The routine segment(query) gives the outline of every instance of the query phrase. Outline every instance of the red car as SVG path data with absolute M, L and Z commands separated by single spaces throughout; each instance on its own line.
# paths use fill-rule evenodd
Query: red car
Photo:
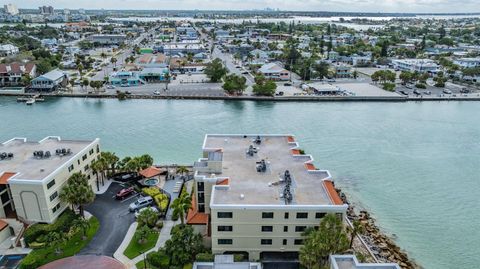
M 135 191 L 133 187 L 128 187 L 130 188 L 125 188 L 120 190 L 116 195 L 116 199 L 121 200 L 122 200 L 134 193 Z

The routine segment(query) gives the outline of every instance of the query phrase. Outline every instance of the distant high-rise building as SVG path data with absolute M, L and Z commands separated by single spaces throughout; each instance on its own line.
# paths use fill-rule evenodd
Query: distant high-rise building
M 66 8 L 65 8 L 63 12 L 64 15 L 69 15 L 70 14 L 70 10 Z
M 85 10 L 83 9 L 79 9 L 78 12 L 80 14 L 85 14 Z
M 8 4 L 4 5 L 5 14 L 6 13 L 7 13 L 11 15 L 18 15 L 19 13 L 19 11 L 16 5 L 12 4 Z
M 53 15 L 54 13 L 54 8 L 51 6 L 41 6 L 40 8 L 39 6 L 40 13 L 44 15 Z

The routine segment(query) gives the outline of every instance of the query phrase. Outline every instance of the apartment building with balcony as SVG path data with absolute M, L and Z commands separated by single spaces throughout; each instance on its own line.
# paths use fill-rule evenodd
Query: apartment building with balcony
M 303 243 L 302 232 L 309 227 L 316 227 L 327 213 L 333 213 L 344 219 L 347 207 L 339 197 L 332 182 L 330 173 L 326 170 L 320 170 L 315 167 L 312 155 L 303 155 L 293 135 L 219 135 L 211 134 L 206 136 L 203 145 L 203 156 L 194 165 L 195 190 L 192 199 L 193 205 L 187 216 L 187 223 L 193 225 L 197 231 L 211 239 L 212 253 L 217 254 L 243 253 L 251 260 L 257 260 L 272 255 L 295 257 Z
M 52 223 L 61 214 L 68 205 L 60 201 L 59 195 L 68 178 L 74 173 L 80 172 L 86 175 L 92 187 L 96 185 L 96 179 L 90 166 L 92 161 L 98 158 L 100 152 L 99 139 L 89 140 L 65 140 L 58 137 L 51 136 L 38 141 L 29 141 L 24 138 L 14 138 L 0 144 L 0 219 L 11 218 L 17 218 L 25 222 L 31 222 Z

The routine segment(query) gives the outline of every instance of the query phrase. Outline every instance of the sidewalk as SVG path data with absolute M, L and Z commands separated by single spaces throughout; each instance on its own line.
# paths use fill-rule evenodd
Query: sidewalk
M 115 252 L 113 256 L 116 259 L 123 263 L 126 267 L 127 268 L 135 268 L 135 263 L 123 254 L 124 250 L 127 248 L 135 233 L 138 224 L 139 223 L 135 222 L 130 225 L 130 226 L 126 234 L 124 239 L 121 244 Z

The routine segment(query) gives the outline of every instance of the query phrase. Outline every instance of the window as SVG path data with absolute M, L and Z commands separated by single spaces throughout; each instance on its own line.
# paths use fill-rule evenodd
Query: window
M 229 232 L 233 231 L 233 227 L 231 226 L 218 226 L 217 229 L 218 231 L 225 232 Z
M 326 214 L 327 213 L 322 213 L 318 212 L 315 214 L 315 218 L 319 219 L 324 217 Z
M 283 228 L 284 232 L 288 232 L 288 226 L 284 226 L 284 230 Z
M 287 245 L 287 239 L 283 239 L 283 243 L 281 244 L 286 245 Z
M 306 226 L 296 226 L 295 228 L 295 232 L 304 232 L 306 228 Z
M 274 217 L 274 213 L 272 212 L 262 212 L 262 218 L 264 219 L 268 218 L 272 218 Z
M 74 169 L 74 165 L 72 163 L 68 168 L 69 173 L 70 172 Z
M 50 196 L 50 201 L 53 201 L 58 195 L 57 191 L 56 191 L 51 195 Z
M 289 217 L 289 213 L 287 212 L 285 212 L 284 217 L 286 219 L 290 218 Z
M 51 181 L 47 183 L 47 189 L 49 189 L 53 186 L 55 185 L 55 179 L 52 179 Z
M 218 245 L 232 245 L 233 241 L 232 239 L 218 239 Z
M 198 193 L 198 203 L 204 203 L 205 201 L 204 197 L 204 193 Z
M 79 166 L 80 164 L 80 160 L 78 158 L 77 162 Z
M 273 226 L 262 226 L 261 231 L 264 232 L 273 232 Z
M 82 161 L 85 161 L 87 158 L 87 154 L 84 154 L 82 157 Z
M 92 155 L 94 153 L 94 149 L 93 148 L 89 151 L 89 155 Z
M 299 212 L 296 214 L 296 218 L 299 219 L 304 219 L 308 218 L 308 213 L 306 212 Z
M 202 203 L 202 205 L 198 205 L 198 210 L 199 212 L 204 213 L 205 211 L 205 207 Z
M 57 205 L 52 208 L 52 212 L 55 213 L 59 208 L 60 210 L 60 203 L 57 204 Z
M 217 217 L 220 218 L 232 218 L 233 216 L 232 212 L 217 212 Z
M 200 191 L 204 191 L 204 182 L 197 182 L 197 190 Z
M 272 245 L 272 239 L 261 239 L 261 245 Z
M 89 167 L 88 163 L 87 165 L 84 166 L 84 171 L 88 171 Z
M 96 152 L 99 153 L 100 151 L 98 143 L 96 147 Z
M 303 245 L 303 239 L 295 239 L 294 241 L 294 245 Z

